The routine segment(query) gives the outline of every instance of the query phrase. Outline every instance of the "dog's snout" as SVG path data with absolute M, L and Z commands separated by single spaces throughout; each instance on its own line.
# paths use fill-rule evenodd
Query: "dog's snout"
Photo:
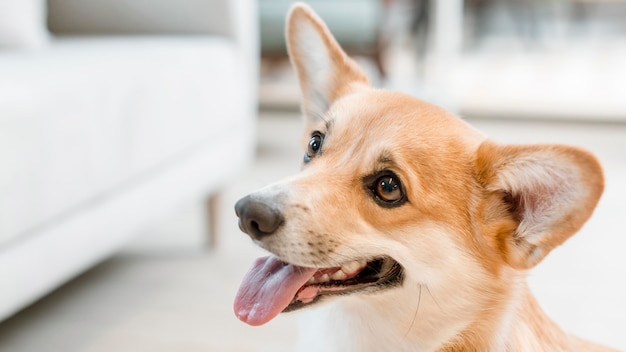
M 236 214 L 239 218 L 239 225 L 241 229 L 251 237 L 258 240 L 266 236 L 273 234 L 283 224 L 283 219 L 280 212 L 266 203 L 252 198 L 250 196 L 246 196 L 238 201 L 235 206 L 235 210 Z

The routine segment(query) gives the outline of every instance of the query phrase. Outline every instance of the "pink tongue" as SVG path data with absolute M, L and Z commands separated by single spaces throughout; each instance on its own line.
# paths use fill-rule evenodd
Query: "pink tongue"
M 254 326 L 265 324 L 276 316 L 289 305 L 300 288 L 313 276 L 317 269 L 300 267 L 286 263 L 273 256 L 258 258 L 245 276 L 235 298 L 234 307 L 235 314 L 241 321 Z

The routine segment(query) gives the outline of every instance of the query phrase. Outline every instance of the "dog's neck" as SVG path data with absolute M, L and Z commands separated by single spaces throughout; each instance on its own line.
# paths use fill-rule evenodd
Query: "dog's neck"
M 413 298 L 399 297 L 394 292 L 357 298 L 346 297 L 307 312 L 301 332 L 300 350 L 305 351 L 486 351 L 580 350 L 583 342 L 565 333 L 545 314 L 523 281 L 512 297 L 502 297 L 500 306 L 490 305 L 488 309 L 462 307 L 464 303 L 447 301 L 444 296 L 440 299 L 423 286 L 416 285 Z M 500 299 L 493 296 L 494 302 Z
M 514 298 L 510 298 L 508 303 L 492 310 L 491 314 L 487 313 L 464 328 L 453 338 L 444 344 L 439 350 L 443 352 L 464 351 L 538 351 L 542 350 L 559 351 L 578 350 L 572 344 L 576 342 L 546 315 L 526 285 L 524 284 Z

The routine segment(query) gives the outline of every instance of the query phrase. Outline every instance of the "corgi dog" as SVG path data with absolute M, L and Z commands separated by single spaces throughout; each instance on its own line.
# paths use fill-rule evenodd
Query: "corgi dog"
M 398 352 L 405 351 L 607 351 L 612 350 L 567 334 L 543 312 L 525 281 L 528 270 L 580 229 L 592 213 L 604 189 L 603 170 L 595 157 L 585 150 L 565 145 L 504 145 L 495 143 L 463 120 L 438 107 L 404 94 L 372 88 L 362 70 L 345 54 L 320 18 L 305 4 L 295 4 L 288 14 L 286 30 L 288 53 L 295 68 L 303 97 L 302 108 L 305 121 L 302 170 L 298 174 L 263 188 L 237 201 L 235 208 L 241 230 L 272 255 L 257 260 L 246 275 L 235 298 L 234 309 L 239 320 L 254 326 L 266 323 L 280 313 L 306 308 L 299 348 L 312 351 Z

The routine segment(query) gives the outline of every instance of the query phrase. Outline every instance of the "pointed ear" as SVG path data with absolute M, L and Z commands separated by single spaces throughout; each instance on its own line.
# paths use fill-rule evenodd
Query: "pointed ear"
M 477 156 L 477 178 L 485 192 L 479 211 L 482 223 L 495 238 L 493 239 L 506 262 L 513 267 L 520 269 L 529 269 L 538 263 L 552 250 L 578 231 L 591 215 L 601 195 L 604 185 L 602 169 L 595 157 L 586 151 L 577 148 L 561 145 L 502 146 L 487 141 L 480 146 Z
M 286 34 L 288 52 L 292 63 L 296 70 L 303 96 L 303 110 L 307 119 L 315 119 L 325 113 L 333 102 L 343 95 L 348 93 L 358 85 L 368 85 L 368 79 L 353 60 L 346 55 L 328 29 L 324 22 L 306 4 L 296 3 L 291 9 L 287 17 Z

